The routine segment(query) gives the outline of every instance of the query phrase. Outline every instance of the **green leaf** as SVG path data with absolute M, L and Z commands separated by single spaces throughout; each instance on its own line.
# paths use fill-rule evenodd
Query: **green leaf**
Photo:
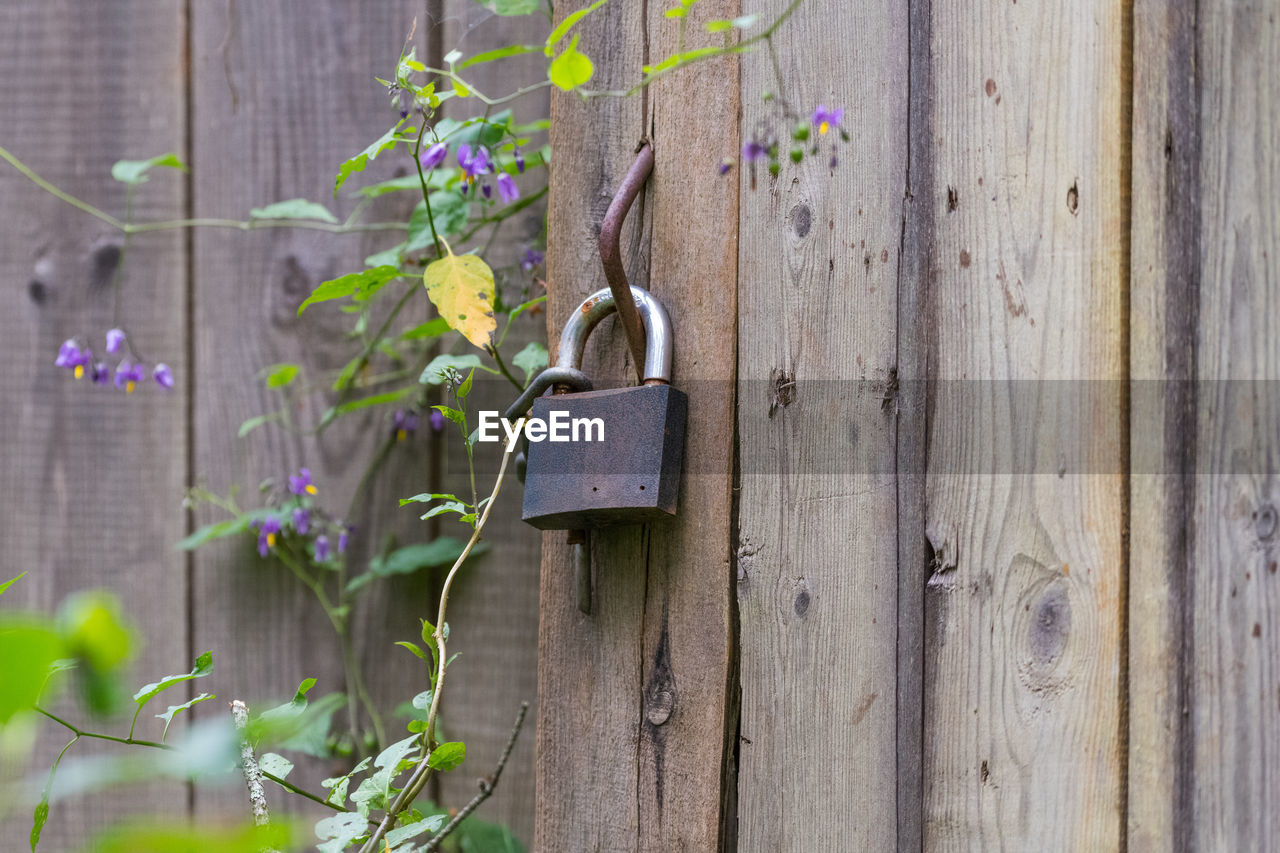
M 194 705 L 209 699 L 215 698 L 213 694 L 202 693 L 182 704 L 168 707 L 166 711 L 161 714 L 155 715 L 157 719 L 165 720 L 165 724 L 161 740 L 163 741 L 167 735 L 167 731 L 176 715 L 184 710 L 188 710 Z
M 26 576 L 27 572 L 25 571 L 10 580 L 0 584 L 0 595 L 2 595 L 12 584 Z
M 351 174 L 363 171 L 371 161 L 381 154 L 395 146 L 399 140 L 398 133 L 405 120 L 401 120 L 394 126 L 360 153 L 342 163 L 335 180 L 334 197 L 336 198 L 338 191 Z
M 549 355 L 545 346 L 535 341 L 531 341 L 518 353 L 512 359 L 512 364 L 525 372 L 525 384 L 527 385 L 533 376 L 545 369 L 548 364 Z
M 421 520 L 426 520 L 441 514 L 449 512 L 464 515 L 467 511 L 468 507 L 461 502 L 447 502 L 438 506 L 432 508 L 420 517 Z
M 409 574 L 428 568 L 441 568 L 453 565 L 464 549 L 466 543 L 451 537 L 440 537 L 430 542 L 410 545 L 397 549 L 384 557 L 378 556 L 371 561 L 370 570 L 374 575 L 383 577 L 395 574 Z
M 264 207 L 251 209 L 250 214 L 251 219 L 276 220 L 286 219 L 303 220 L 318 220 L 330 223 L 337 224 L 339 220 L 325 207 L 321 204 L 300 198 L 270 204 Z
M 38 701 L 51 666 L 56 659 L 65 656 L 65 649 L 58 634 L 38 622 L 24 620 L 0 620 L 0 726 L 4 726 L 14 714 L 31 708 Z
M 397 849 L 400 844 L 425 832 L 435 832 L 444 826 L 445 814 L 429 816 L 421 820 L 398 828 L 387 833 L 385 839 L 392 850 Z
M 350 781 L 354 775 L 367 769 L 371 761 L 371 757 L 365 757 L 350 771 L 343 776 L 325 779 L 321 783 L 321 788 L 331 789 L 329 794 L 326 798 L 326 802 L 344 808 L 347 797 L 347 791 Z
M 428 760 L 428 764 L 431 768 L 442 771 L 448 771 L 457 767 L 465 760 L 466 752 L 465 744 L 461 742 L 449 742 L 438 745 L 431 753 Z
M 322 425 L 326 425 L 338 417 L 361 409 L 398 402 L 415 390 L 413 385 L 393 391 L 370 396 L 346 402 L 326 410 L 321 419 Z
M 420 192 L 421 183 L 416 172 L 359 188 L 358 193 L 366 198 L 376 198 L 384 194 L 401 191 L 407 191 Z M 453 177 L 454 169 L 447 167 L 439 166 L 426 175 L 427 184 L 429 189 L 434 190 L 443 189 Z
M 297 850 L 299 833 L 285 820 L 273 819 L 271 823 L 257 827 L 250 823 L 193 825 L 190 821 L 166 821 L 152 817 L 111 828 L 97 838 L 86 848 L 98 853 L 259 853 L 264 850 Z
M 262 712 L 251 721 L 251 739 L 255 744 L 263 739 L 282 748 L 297 750 L 318 758 L 324 758 L 328 756 L 327 739 L 333 714 L 345 701 L 344 695 L 336 693 L 329 694 L 311 704 L 306 696 L 316 683 L 315 678 L 308 678 L 301 683 L 293 699 L 289 702 Z
M 139 161 L 121 160 L 113 165 L 111 171 L 112 177 L 116 180 L 129 185 L 136 185 L 147 181 L 146 173 L 153 167 L 163 167 L 172 168 L 185 172 L 189 170 L 176 154 L 170 153 Z
M 474 367 L 453 392 L 459 401 L 465 400 L 470 394 L 472 388 L 475 372 Z
M 361 814 L 344 812 L 320 820 L 315 826 L 315 834 L 321 842 L 315 849 L 320 853 L 339 853 L 368 832 L 368 821 Z
M 491 62 L 513 56 L 533 53 L 539 50 L 539 46 L 521 45 L 511 45 L 481 53 L 467 59 L 457 66 L 457 70 L 462 70 L 474 65 Z M 535 10 L 537 5 L 537 0 L 506 0 L 506 2 L 527 3 Z M 509 14 L 526 14 L 522 12 Z M 496 0 L 500 3 L 504 0 Z
M 477 0 L 481 5 L 500 16 L 515 16 L 528 15 L 538 11 L 540 4 L 539 0 Z
M 418 340 L 438 337 L 450 331 L 448 324 L 443 318 L 437 317 L 429 321 L 404 332 L 399 336 L 401 340 Z
M 664 17 L 671 19 L 683 18 L 687 16 L 687 8 L 683 7 L 675 7 L 664 11 Z
M 408 498 L 402 498 L 399 502 L 401 507 L 414 502 L 429 502 L 440 499 L 449 500 L 457 500 L 456 495 L 444 493 L 421 493 Z
M 415 656 L 424 661 L 429 660 L 428 654 L 415 644 L 408 641 L 397 641 L 395 645 L 405 648 L 414 654 Z
M 208 542 L 229 536 L 240 534 L 249 529 L 252 522 L 263 520 L 274 512 L 268 508 L 261 508 L 243 514 L 235 518 L 222 521 L 203 526 L 176 544 L 176 548 L 180 550 L 193 550 Z
M 33 811 L 33 823 L 29 838 L 30 850 L 35 853 L 43 829 L 48 818 L 50 808 L 49 801 L 50 786 L 47 785 L 40 800 Z
M 276 412 L 267 414 L 255 416 L 245 420 L 240 426 L 237 431 L 237 438 L 243 438 L 258 427 L 272 421 L 279 420 L 283 415 L 279 412 Z
M 487 118 L 476 117 L 460 121 L 445 118 L 435 124 L 433 130 L 436 136 L 443 141 L 448 141 L 453 148 L 465 143 L 473 146 L 482 145 L 491 148 L 497 147 L 509 130 L 512 122 L 512 113 L 510 109 L 505 109 Z
M 324 282 L 317 287 L 298 308 L 299 316 L 309 305 L 350 296 L 357 301 L 366 301 L 383 286 L 402 275 L 395 265 L 385 265 L 342 276 L 336 279 Z
M 545 303 L 548 298 L 544 295 L 525 302 L 516 307 L 510 314 L 510 320 L 513 321 L 521 314 L 531 309 L 535 306 Z
M 451 236 L 462 230 L 468 221 L 469 209 L 467 202 L 459 192 L 451 191 L 438 191 L 431 194 L 431 211 L 435 221 L 436 233 L 443 237 Z M 413 211 L 410 218 L 408 236 L 403 250 L 405 254 L 435 247 L 425 201 L 420 201 Z
M 453 355 L 443 354 L 434 358 L 426 367 L 418 380 L 421 384 L 438 385 L 443 384 L 447 379 L 450 372 L 460 373 L 464 371 L 478 368 L 497 374 L 496 370 L 483 365 L 480 358 L 474 354 L 460 355 Z
M 565 17 L 547 38 L 544 49 L 545 55 L 549 57 L 553 54 L 555 45 L 584 17 L 604 5 L 609 0 L 598 0 L 590 6 L 572 13 Z
M 105 591 L 85 591 L 74 594 L 65 600 L 59 610 L 58 623 L 66 643 L 73 656 L 83 659 L 93 668 L 100 671 L 109 671 L 125 663 L 133 649 L 133 632 L 124 615 L 118 599 Z
M 595 72 L 591 59 L 577 50 L 578 38 L 576 34 L 567 48 L 549 64 L 548 71 L 550 81 L 563 91 L 570 91 L 588 82 Z
M 196 660 L 193 668 L 189 673 L 166 676 L 157 682 L 144 685 L 133 697 L 139 708 L 143 707 L 151 698 L 177 684 L 197 678 L 202 678 L 213 672 L 213 658 L 211 650 L 199 655 Z
M 269 773 L 281 779 L 285 779 L 295 766 L 292 761 L 276 753 L 268 752 L 262 755 L 258 760 L 259 766 L 262 771 Z
M 276 389 L 287 385 L 294 381 L 299 372 L 299 364 L 282 363 L 267 367 L 259 374 L 266 373 L 265 385 L 269 389 Z

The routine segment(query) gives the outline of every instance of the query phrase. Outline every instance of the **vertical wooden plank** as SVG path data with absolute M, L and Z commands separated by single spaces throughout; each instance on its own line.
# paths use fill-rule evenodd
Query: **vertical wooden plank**
M 474 795 L 476 776 L 489 773 L 506 742 L 520 702 L 527 700 L 533 706 L 494 796 L 477 813 L 482 820 L 500 822 L 527 845 L 532 840 L 534 824 L 534 766 L 537 681 L 538 594 L 541 535 L 520 520 L 520 485 L 513 477 L 505 484 L 501 500 L 484 531 L 489 553 L 468 570 L 451 595 L 449 610 L 452 631 L 448 651 L 459 653 L 457 676 L 451 676 L 442 711 L 452 736 L 467 742 L 469 762 L 461 771 L 440 776 L 442 803 L 458 808 Z M 443 53 L 457 48 L 467 57 L 514 43 L 539 44 L 550 27 L 543 17 L 498 17 L 473 0 L 449 0 L 441 23 Z M 538 204 L 503 225 L 487 256 L 497 275 L 504 301 L 518 305 L 526 288 L 532 297 L 546 291 L 519 267 L 524 248 L 539 241 L 545 219 L 545 204 Z M 467 80 L 491 96 L 505 94 L 546 76 L 545 60 L 541 54 L 468 68 Z M 504 411 L 518 393 L 506 380 L 484 381 L 477 377 L 471 399 L 473 408 Z M 546 341 L 545 315 L 526 312 L 507 335 L 504 350 L 509 357 L 530 340 Z M 446 490 L 462 495 L 469 489 L 460 443 L 453 442 L 445 460 Z M 547 117 L 549 97 L 545 90 L 523 97 L 510 105 L 517 123 Z M 460 119 L 483 111 L 472 99 L 446 103 L 446 111 Z M 519 181 L 525 193 L 545 180 L 545 171 Z M 497 466 L 489 463 L 481 480 L 489 481 Z M 489 235 L 482 232 L 473 242 L 484 246 Z M 533 140 L 533 150 L 545 142 L 545 135 Z
M 692 392 L 679 517 L 671 522 L 593 532 L 591 542 L 595 587 L 592 615 L 580 614 L 574 599 L 571 558 L 562 533 L 547 534 L 543 539 L 539 673 L 537 850 L 713 850 L 721 843 L 722 778 L 731 658 L 730 563 L 730 483 L 735 352 L 737 187 L 715 175 L 717 162 L 737 150 L 737 75 L 733 63 L 716 61 L 672 78 L 647 94 L 652 116 L 643 115 L 642 98 L 583 100 L 555 93 L 552 99 L 553 180 L 549 205 L 549 332 L 555 341 L 563 322 L 583 297 L 603 284 L 595 237 L 607 206 L 633 158 L 637 139 L 651 134 L 656 154 L 655 174 L 624 230 L 623 250 L 632 284 L 649 288 L 669 309 L 675 329 L 675 384 Z M 645 20 L 625 6 L 604 6 L 577 26 L 597 61 L 593 87 L 616 88 L 634 84 L 641 64 L 675 50 L 677 27 L 652 6 Z M 599 387 L 628 382 L 621 329 L 608 322 L 592 336 L 585 365 Z M 695 23 L 736 14 L 736 3 L 717 0 L 696 6 Z M 559 18 L 586 3 L 557 4 Z
M 168 394 L 149 383 L 129 397 L 113 388 L 97 388 L 52 365 L 62 340 L 79 335 L 105 359 L 103 335 L 113 324 L 113 281 L 123 239 L 119 231 L 48 195 L 4 162 L 0 165 L 0 277 L 6 282 L 0 302 L 0 354 L 8 368 L 0 376 L 0 477 L 7 501 L 0 520 L 6 578 L 23 570 L 30 573 L 4 596 L 4 608 L 54 609 L 71 591 L 107 588 L 122 598 L 146 644 L 133 665 L 141 681 L 188 666 L 185 650 L 186 588 L 182 559 L 169 546 L 183 535 L 185 522 L 180 503 L 185 474 L 187 424 L 184 402 L 189 386 L 183 340 L 186 302 L 184 239 L 175 231 L 137 237 L 128 254 L 120 285 L 120 317 L 142 354 L 172 366 L 178 387 Z M 6 47 L 0 53 L 0 114 L 5 118 L 0 143 L 54 184 L 117 216 L 124 216 L 125 187 L 110 177 L 112 162 L 183 150 L 185 91 L 183 4 L 128 1 L 108 5 L 61 2 L 6 2 L 0 12 Z M 57 802 L 40 849 L 78 849 L 109 821 L 131 813 L 175 815 L 185 810 L 185 792 L 170 786 L 145 787 Z M 184 181 L 175 173 L 161 173 L 137 191 L 136 218 L 180 218 L 184 213 Z M 58 726 L 45 724 L 28 772 L 44 773 L 68 738 Z M 24 849 L 32 812 L 19 808 L 0 828 L 8 849 Z M 67 759 L 128 748 L 81 741 Z M 146 738 L 158 733 L 147 719 L 138 728 Z M 83 712 L 68 702 L 68 714 L 83 720 Z
M 741 624 L 742 712 L 739 775 L 739 842 L 742 850 L 888 850 L 898 848 L 898 774 L 909 787 L 919 769 L 908 751 L 899 767 L 898 714 L 919 724 L 918 681 L 899 709 L 897 646 L 919 649 L 918 633 L 900 637 L 896 468 L 898 409 L 898 291 L 915 261 L 903 255 L 908 188 L 909 4 L 887 0 L 868 4 L 810 2 L 774 37 L 786 94 L 805 121 L 816 104 L 845 107 L 844 124 L 855 143 L 838 146 L 840 165 L 832 171 L 827 150 L 797 166 L 785 161 L 777 180 L 758 167 L 756 189 L 741 175 L 739 438 L 741 481 L 736 581 Z M 765 125 L 786 139 L 791 130 L 758 95 L 779 85 L 767 57 L 750 56 L 743 65 L 743 138 Z M 918 814 L 918 802 L 904 805 L 907 833 Z
M 1138 8 L 1137 99 L 1135 115 L 1135 161 L 1149 164 L 1135 176 L 1135 199 L 1145 201 L 1144 217 L 1135 220 L 1133 269 L 1149 298 L 1134 305 L 1133 359 L 1162 384 L 1163 447 L 1156 447 L 1149 508 L 1134 519 L 1148 556 L 1135 566 L 1135 582 L 1147 591 L 1134 602 L 1172 630 L 1133 636 L 1132 660 L 1161 667 L 1165 675 L 1134 680 L 1133 759 L 1161 773 L 1159 784 L 1135 798 L 1129 827 L 1133 846 L 1155 836 L 1165 849 L 1269 849 L 1280 835 L 1273 805 L 1280 796 L 1280 631 L 1280 592 L 1275 538 L 1280 487 L 1276 473 L 1279 356 L 1274 339 L 1280 313 L 1275 287 L 1280 220 L 1276 171 L 1278 93 L 1273 71 L 1280 53 L 1275 4 L 1245 5 L 1212 2 L 1173 12 L 1142 4 Z M 1139 754 L 1142 745 L 1161 742 L 1153 760 Z
M 1130 850 L 1186 850 L 1192 842 L 1189 679 L 1191 528 L 1196 479 L 1196 368 L 1201 272 L 1200 237 L 1200 120 L 1195 53 L 1195 6 L 1137 1 L 1134 7 L 1134 65 L 1130 359 L 1133 384 L 1131 425 L 1129 650 L 1128 841 Z
M 1124 602 L 1124 477 L 1119 456 L 1123 403 L 1126 161 L 1123 3 L 1114 1 L 932 5 L 934 182 L 928 198 L 934 212 L 936 261 L 930 288 L 934 341 L 926 519 L 934 557 L 926 595 L 924 795 L 925 849 L 1118 849 L 1122 840 L 1121 637 Z
M 354 204 L 348 192 L 330 202 L 336 166 L 380 135 L 397 117 L 373 78 L 391 69 L 421 4 L 405 0 L 359 9 L 340 2 L 281 2 L 193 4 L 193 118 L 194 214 L 203 217 L 243 217 L 252 206 L 300 196 L 324 202 L 344 217 Z M 336 370 L 350 357 L 349 318 L 333 310 L 313 310 L 298 319 L 297 305 L 320 282 L 363 267 L 363 257 L 398 240 L 398 235 L 344 236 L 280 229 L 245 233 L 202 229 L 194 237 L 194 326 L 196 357 L 195 469 L 216 490 L 240 483 L 245 505 L 255 505 L 255 484 L 308 466 L 320 488 L 319 500 L 335 516 L 344 516 L 358 480 L 390 426 L 384 408 L 339 423 L 318 438 L 265 426 L 238 441 L 236 431 L 244 419 L 275 409 L 279 400 L 254 377 L 263 366 L 279 362 L 298 362 L 313 370 Z M 339 645 L 316 601 L 283 567 L 262 562 L 247 544 L 227 542 L 196 552 L 193 637 L 197 649 L 214 649 L 223 695 L 253 702 L 280 701 L 304 677 L 318 678 L 315 696 L 344 689 Z M 418 619 L 433 607 L 428 583 L 414 576 L 361 599 L 353 630 L 371 690 L 383 708 L 412 697 L 424 677 L 419 664 L 390 643 L 418 636 Z M 392 530 L 402 543 L 426 539 L 426 530 L 411 513 L 397 513 L 395 499 L 419 490 L 429 477 L 427 429 L 405 446 L 396 446 L 357 518 L 350 565 L 361 568 Z M 243 814 L 242 791 L 200 792 L 197 809 L 200 813 Z M 388 219 L 406 217 L 412 200 L 395 197 L 376 210 Z M 297 419 L 311 425 L 332 401 L 319 393 Z M 403 159 L 371 169 L 373 176 L 413 170 Z M 429 308 L 425 296 L 410 310 L 425 319 Z M 328 767 L 310 763 L 300 772 L 327 775 Z M 274 803 L 298 805 L 277 795 Z

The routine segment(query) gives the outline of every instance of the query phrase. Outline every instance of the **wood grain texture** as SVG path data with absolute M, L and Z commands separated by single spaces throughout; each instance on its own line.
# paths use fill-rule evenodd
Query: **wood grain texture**
M 132 668 L 140 683 L 190 666 L 185 650 L 186 583 L 182 557 L 170 549 L 185 528 L 181 499 L 185 476 L 187 368 L 183 345 L 186 294 L 182 237 L 175 232 L 147 235 L 132 244 L 120 282 L 120 316 L 144 356 L 171 364 L 178 389 L 166 394 L 149 382 L 131 396 L 79 380 L 52 364 L 62 340 L 78 335 L 104 358 L 104 333 L 113 326 L 113 287 L 122 239 L 118 231 L 45 193 L 4 162 L 0 165 L 0 349 L 6 368 L 0 376 L 0 477 L 6 500 L 0 519 L 4 578 L 30 572 L 5 594 L 3 607 L 54 610 L 72 591 L 104 587 L 120 597 L 137 625 L 143 647 Z M 5 47 L 0 53 L 0 143 L 57 186 L 117 216 L 124 216 L 125 187 L 110 177 L 112 162 L 183 150 L 185 90 L 182 8 L 178 3 L 130 2 L 87 5 L 68 2 L 11 2 L 0 8 Z M 40 850 L 77 850 L 108 822 L 130 813 L 180 815 L 185 811 L 185 791 L 167 786 L 141 786 L 55 802 Z M 165 170 L 139 189 L 135 216 L 150 219 L 182 217 L 186 197 L 181 175 Z M 69 736 L 58 726 L 45 724 L 28 765 L 6 769 L 16 781 L 25 772 L 41 777 Z M 3 805 L 0 848 L 25 851 L 34 801 Z M 68 755 L 64 768 L 80 757 L 129 749 L 81 741 Z M 78 721 L 91 719 L 70 697 L 61 708 Z M 149 716 L 138 729 L 147 738 L 160 733 Z M 128 726 L 128 719 L 95 724 L 110 731 Z
M 331 202 L 336 166 L 384 132 L 397 118 L 373 77 L 388 74 L 421 4 L 404 0 L 360 9 L 340 2 L 202 3 L 193 4 L 193 154 L 195 215 L 241 217 L 252 207 L 297 196 L 327 202 L 341 218 L 354 205 L 348 190 Z M 340 422 L 317 439 L 266 426 L 236 440 L 241 421 L 276 408 L 279 400 L 254 377 L 264 365 L 294 361 L 313 371 L 336 370 L 352 355 L 347 316 L 323 306 L 297 318 L 296 307 L 319 282 L 362 268 L 366 255 L 395 243 L 398 235 L 345 236 L 281 229 L 246 233 L 203 230 L 194 235 L 195 472 L 217 491 L 240 483 L 244 506 L 257 506 L 256 484 L 309 466 L 318 485 L 320 505 L 342 517 L 363 470 L 390 429 L 387 409 L 375 409 Z M 313 597 L 282 566 L 261 561 L 247 542 L 226 542 L 195 553 L 194 645 L 214 651 L 220 697 L 245 699 L 251 708 L 283 699 L 305 677 L 318 678 L 314 696 L 344 689 L 340 652 L 330 625 Z M 383 708 L 411 698 L 426 677 L 419 662 L 390 643 L 419 635 L 418 619 L 435 607 L 427 579 L 414 575 L 361 599 L 353 631 L 373 694 Z M 428 538 L 414 515 L 397 511 L 395 499 L 421 490 L 429 477 L 429 429 L 407 446 L 397 446 L 357 518 L 350 564 L 358 570 L 391 531 L 402 544 Z M 242 790 L 200 791 L 196 811 L 202 815 L 244 813 Z M 314 424 L 333 395 L 317 394 L 296 417 L 304 425 Z M 389 218 L 407 216 L 410 198 L 392 198 L 372 215 Z M 405 160 L 372 164 L 373 179 L 413 169 Z M 271 808 L 322 814 L 275 793 Z M 321 778 L 334 768 L 304 763 L 299 778 Z M 429 308 L 425 296 L 406 311 L 425 320 Z M 224 707 L 201 708 L 204 714 L 226 713 Z M 387 715 L 391 734 L 401 725 Z
M 1134 80 L 1130 361 L 1132 379 L 1129 583 L 1129 729 L 1128 842 L 1131 850 L 1187 850 L 1191 844 L 1189 674 L 1184 651 L 1190 648 L 1190 526 L 1195 492 L 1196 374 L 1200 282 L 1200 121 L 1195 63 L 1185 60 L 1195 52 L 1194 7 L 1138 1 L 1134 8 Z
M 1280 84 L 1273 73 L 1280 58 L 1280 29 L 1275 4 L 1251 5 L 1201 3 L 1196 24 L 1200 119 L 1199 200 L 1200 251 L 1196 423 L 1196 473 L 1193 509 L 1188 602 L 1191 622 L 1190 677 L 1192 845 L 1197 849 L 1280 849 L 1280 822 L 1273 805 L 1280 800 L 1280 576 L 1277 572 L 1280 482 L 1277 477 L 1280 415 L 1279 293 L 1280 229 Z
M 897 453 L 898 291 L 903 270 L 904 200 L 908 195 L 908 3 L 888 1 L 868 4 L 806 3 L 775 39 L 786 96 L 806 120 L 814 105 L 845 106 L 844 126 L 855 142 L 839 146 L 836 133 L 823 140 L 822 152 L 797 166 L 785 161 L 776 180 L 759 167 L 754 192 L 750 174 L 740 176 L 739 452 L 741 475 L 736 579 L 740 618 L 742 705 L 738 805 L 740 850 L 890 850 L 898 847 L 899 713 L 915 720 L 918 754 L 918 678 L 899 712 L 898 676 L 899 617 Z M 778 88 L 772 67 L 763 53 L 743 60 L 743 137 L 768 128 L 785 140 L 792 129 L 757 93 Z M 919 767 L 908 751 L 900 779 L 910 785 Z M 918 819 L 918 802 L 905 808 L 907 829 Z M 903 649 L 919 649 L 918 635 L 902 637 Z M 840 165 L 829 169 L 832 144 Z M 786 7 L 774 2 L 765 18 Z
M 474 795 L 477 776 L 488 774 L 506 742 L 519 705 L 527 699 L 533 706 L 496 792 L 477 814 L 483 820 L 501 822 L 526 844 L 532 841 L 534 824 L 534 781 L 540 533 L 520 519 L 521 490 L 515 477 L 509 479 L 483 535 L 489 554 L 467 570 L 449 599 L 450 651 L 461 654 L 442 701 L 444 718 L 451 736 L 467 742 L 469 760 L 459 771 L 441 776 L 441 802 L 458 808 Z M 472 0 L 450 0 L 440 25 L 443 53 L 456 49 L 469 56 L 514 43 L 540 44 L 551 27 L 544 18 L 498 17 Z M 524 248 L 539 243 L 545 220 L 545 205 L 537 204 L 512 221 L 505 222 L 487 254 L 506 304 L 514 305 L 545 292 L 539 269 L 530 274 L 519 267 Z M 545 77 L 545 60 L 539 55 L 470 67 L 466 80 L 491 96 L 504 94 Z M 483 381 L 478 377 L 470 398 L 473 409 L 505 410 L 518 393 L 506 380 Z M 545 317 L 538 312 L 521 315 L 502 348 L 509 358 L 531 340 L 546 341 Z M 463 495 L 469 489 L 460 441 L 451 441 L 444 456 L 444 490 Z M 530 122 L 547 116 L 548 96 L 544 90 L 524 97 L 511 105 L 516 122 Z M 483 483 L 490 482 L 498 464 L 496 448 L 481 446 Z M 483 110 L 471 99 L 446 103 L 446 112 L 460 119 Z M 530 170 L 520 182 L 523 192 L 534 191 L 546 176 Z M 491 235 L 482 231 L 473 243 L 483 246 Z M 535 149 L 547 140 L 542 133 L 529 148 Z
M 561 532 L 544 535 L 541 586 L 536 850 L 715 850 L 720 845 L 731 650 L 730 551 L 730 487 L 735 356 L 737 187 L 715 175 L 717 162 L 737 150 L 737 76 L 733 64 L 715 62 L 664 82 L 648 94 L 649 117 L 640 98 L 586 100 L 556 93 L 552 99 L 553 180 L 549 205 L 549 277 L 548 326 L 552 341 L 581 298 L 604 284 L 595 239 L 606 208 L 634 156 L 637 139 L 650 134 L 656 153 L 655 173 L 624 228 L 623 251 L 632 284 L 649 288 L 669 309 L 676 333 L 674 384 L 691 392 L 679 516 L 671 522 L 594 532 L 590 539 L 595 583 L 592 615 L 582 615 L 576 607 L 570 551 Z M 676 26 L 652 6 L 645 21 L 634 4 L 602 7 L 577 26 L 597 65 L 593 88 L 633 85 L 647 56 L 656 60 L 675 49 Z M 607 321 L 589 341 L 586 368 L 600 387 L 628 383 L 621 330 Z M 736 15 L 736 3 L 707 1 L 696 6 L 697 21 Z M 558 18 L 586 4 L 556 4 Z
M 1121 632 L 1124 613 L 1123 473 L 1116 463 L 1122 438 L 1124 289 L 1126 270 L 1124 24 L 1121 2 L 1099 2 L 933 5 L 931 19 L 934 157 L 934 182 L 928 197 L 934 213 L 935 257 L 929 285 L 934 340 L 926 518 L 934 557 L 926 594 L 924 801 L 924 849 L 1117 850 L 1122 836 Z

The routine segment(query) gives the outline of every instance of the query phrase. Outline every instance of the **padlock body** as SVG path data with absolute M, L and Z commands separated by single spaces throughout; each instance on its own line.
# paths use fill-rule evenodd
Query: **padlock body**
M 540 397 L 534 403 L 530 417 L 552 423 L 553 415 L 562 423 L 578 421 L 578 440 L 529 442 L 523 508 L 523 520 L 537 528 L 547 530 L 587 529 L 620 524 L 640 523 L 670 517 L 676 513 L 687 417 L 687 396 L 666 384 L 634 387 Z

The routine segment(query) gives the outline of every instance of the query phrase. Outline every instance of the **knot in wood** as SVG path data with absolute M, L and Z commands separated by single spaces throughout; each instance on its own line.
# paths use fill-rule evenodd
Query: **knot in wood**
M 1253 514 L 1255 533 L 1259 539 L 1264 540 L 1270 539 L 1274 535 L 1277 525 L 1277 511 L 1271 504 L 1264 504 Z
M 668 690 L 662 690 L 652 696 L 647 704 L 646 717 L 649 723 L 655 726 L 663 725 L 669 720 L 674 708 L 674 694 Z

